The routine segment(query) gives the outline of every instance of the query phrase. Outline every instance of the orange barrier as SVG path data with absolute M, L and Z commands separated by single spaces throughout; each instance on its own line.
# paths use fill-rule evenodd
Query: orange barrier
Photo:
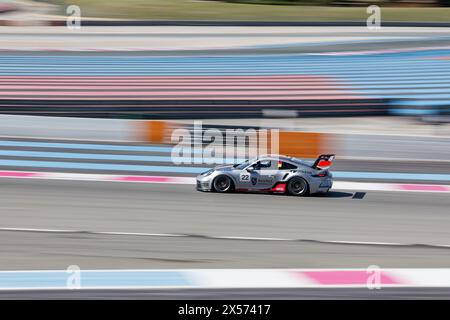
M 168 121 L 161 121 L 154 120 L 150 121 L 141 121 L 142 127 L 142 136 L 144 141 L 147 142 L 159 144 L 165 143 L 170 133 L 170 127 Z
M 321 154 L 334 152 L 329 134 L 309 132 L 299 132 L 279 131 L 279 142 L 278 153 L 284 155 L 302 158 L 315 158 Z M 273 141 L 272 143 L 272 152 L 273 150 Z
M 259 150 L 258 154 L 263 154 L 267 153 L 278 154 L 302 158 L 317 158 L 320 154 L 331 153 L 335 152 L 333 136 L 325 133 L 306 132 L 284 131 L 277 131 L 276 135 L 273 131 L 264 129 L 258 131 L 258 146 Z M 156 120 L 141 121 L 143 126 L 140 134 L 141 140 L 150 143 L 158 144 L 171 143 L 170 135 L 175 128 L 182 127 L 172 122 Z

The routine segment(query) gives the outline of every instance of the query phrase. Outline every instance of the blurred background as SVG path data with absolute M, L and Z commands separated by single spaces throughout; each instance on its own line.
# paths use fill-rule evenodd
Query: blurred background
M 1 270 L 65 269 L 70 264 L 92 269 L 219 268 L 361 268 L 374 264 L 384 268 L 447 268 L 450 263 L 446 250 L 450 243 L 448 206 L 450 187 L 450 4 L 448 0 L 384 1 L 266 0 L 230 1 L 138 0 L 123 1 L 81 0 L 24 1 L 1 0 L 0 9 L 0 192 L 2 199 L 0 234 L 2 252 L 0 266 Z M 300 199 L 275 195 L 199 193 L 194 190 L 193 177 L 209 168 L 206 164 L 176 165 L 171 160 L 173 129 L 183 128 L 192 132 L 195 121 L 202 121 L 203 129 L 279 129 L 283 154 L 314 160 L 320 153 L 336 153 L 334 190 L 327 195 Z M 381 28 L 368 28 L 368 5 L 380 6 Z M 79 28 L 76 9 L 66 10 L 73 5 L 80 7 Z
M 68 1 L 64 0 L 33 1 L 21 0 L 2 0 L 2 13 L 19 16 L 19 11 L 25 12 L 39 11 L 53 16 L 66 15 L 66 8 L 70 5 L 77 5 L 83 8 L 83 17 L 95 18 L 145 19 L 160 20 L 218 20 L 275 21 L 345 21 L 366 20 L 365 13 L 366 7 L 370 5 L 378 5 L 382 7 L 385 21 L 407 21 L 448 22 L 448 12 L 449 2 L 445 0 L 407 0 L 391 1 L 375 0 L 371 1 L 345 0 L 243 0 L 201 1 L 179 0 L 132 0 L 125 2 L 117 0 L 97 0 L 93 1 L 83 0 Z

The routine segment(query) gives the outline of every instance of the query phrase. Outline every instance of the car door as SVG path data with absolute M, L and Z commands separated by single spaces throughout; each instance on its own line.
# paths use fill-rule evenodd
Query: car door
M 277 171 L 276 168 L 276 164 L 275 160 L 271 159 L 260 159 L 254 166 L 255 170 L 250 173 L 250 179 L 251 189 L 255 190 L 259 190 L 270 189 L 273 185 L 275 183 Z

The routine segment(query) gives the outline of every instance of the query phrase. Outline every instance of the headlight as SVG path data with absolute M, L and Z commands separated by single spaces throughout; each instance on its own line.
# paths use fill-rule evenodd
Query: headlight
M 203 176 L 207 176 L 211 175 L 214 171 L 215 170 L 211 169 L 207 171 L 202 173 L 201 175 Z

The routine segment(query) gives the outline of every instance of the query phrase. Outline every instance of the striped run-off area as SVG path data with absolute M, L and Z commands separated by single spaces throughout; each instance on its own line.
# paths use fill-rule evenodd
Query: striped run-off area
M 156 289 L 161 288 L 294 288 L 335 287 L 364 287 L 370 289 L 378 289 L 382 287 L 450 287 L 450 269 L 381 269 L 377 268 L 359 269 L 235 269 L 147 270 L 81 270 L 74 268 L 66 270 L 30 271 L 0 271 L 0 290 L 73 289 L 108 289 L 121 288 L 125 289 L 136 288 Z
M 375 99 L 388 99 L 392 105 L 430 107 L 434 106 L 447 107 L 450 102 L 450 49 L 378 53 L 373 52 L 357 55 L 322 55 L 306 54 L 260 55 L 195 56 L 97 55 L 22 55 L 0 55 L 0 110 L 7 110 L 18 100 L 39 100 L 52 101 L 84 100 L 133 101 L 133 105 L 139 106 L 138 101 L 169 101 L 171 107 L 178 101 L 209 101 L 208 108 L 214 108 L 214 101 L 264 101 L 279 102 L 272 107 L 285 107 L 288 101 L 329 101 Z M 52 107 L 64 112 L 64 105 L 53 104 Z
M 0 77 L 1 90 L 5 99 L 22 98 L 36 98 L 40 97 L 58 99 L 83 98 L 100 98 L 109 100 L 120 98 L 171 100 L 178 99 L 253 99 L 259 100 L 271 98 L 284 100 L 295 99 L 340 99 L 363 98 L 363 96 L 353 91 L 347 86 L 334 79 L 322 76 L 185 76 L 92 76 L 4 76 Z
M 121 182 L 134 183 L 167 184 L 178 184 L 195 185 L 195 178 L 175 176 L 157 176 L 135 175 L 90 174 L 76 173 L 44 172 L 16 171 L 0 171 L 0 178 L 32 179 L 55 180 L 95 181 L 98 182 Z M 340 190 L 378 191 L 391 192 L 427 192 L 450 193 L 450 185 L 424 184 L 398 183 L 383 183 L 336 181 L 333 185 L 333 189 Z
M 30 139 L 4 138 L 0 140 L 0 178 L 18 178 L 64 180 L 79 180 L 121 182 L 194 184 L 194 177 L 219 164 L 215 158 L 203 158 L 201 154 L 195 153 L 191 156 L 177 157 L 172 156 L 173 147 L 169 145 L 146 145 L 81 141 L 77 142 L 71 141 Z M 439 192 L 450 192 L 448 168 L 448 164 L 444 163 L 438 166 L 434 166 L 432 171 L 423 168 L 424 164 L 419 163 L 410 165 L 407 170 L 399 171 L 403 166 L 395 163 L 367 163 L 364 171 L 354 170 L 358 164 L 361 169 L 359 160 L 338 160 L 333 164 L 332 171 L 335 182 L 334 188 L 353 190 Z M 221 163 L 232 164 L 241 162 L 246 159 L 228 158 L 220 158 Z

